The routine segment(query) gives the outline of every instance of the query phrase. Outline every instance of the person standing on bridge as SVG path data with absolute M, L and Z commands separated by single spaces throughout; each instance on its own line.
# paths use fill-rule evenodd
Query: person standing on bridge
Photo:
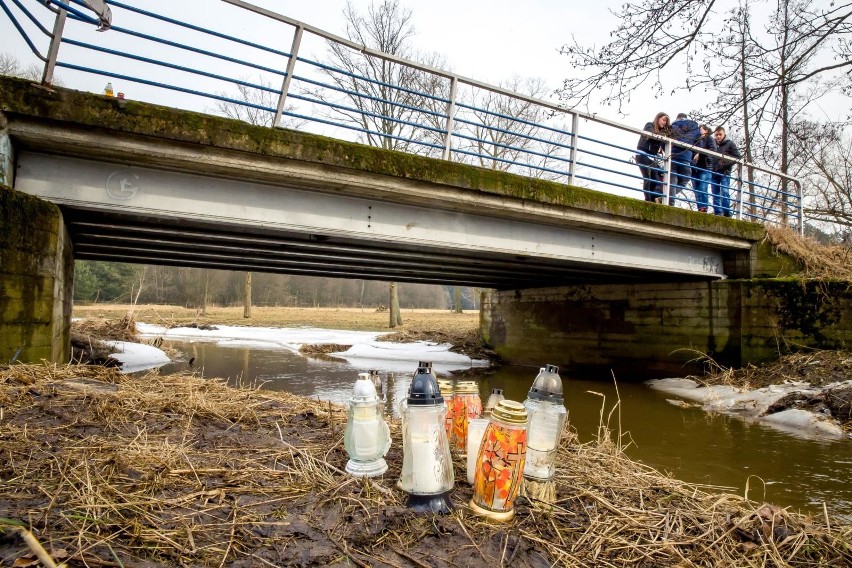
M 699 212 L 706 213 L 709 201 L 709 188 L 714 158 L 701 152 L 696 152 L 693 157 L 692 178 L 693 189 L 695 194 L 696 201 Z M 710 128 L 706 125 L 700 125 L 701 137 L 695 145 L 705 150 L 716 152 L 717 147 Z
M 653 202 L 658 200 L 662 197 L 661 184 L 663 172 L 659 170 L 658 156 L 663 152 L 664 145 L 663 141 L 642 135 L 639 140 L 635 160 L 642 174 L 643 180 L 643 189 L 645 201 Z M 644 130 L 658 135 L 667 136 L 671 134 L 669 115 L 661 111 L 655 117 L 653 121 L 646 124 Z
M 712 166 L 711 183 L 711 190 L 713 194 L 713 200 L 714 214 L 728 217 L 732 216 L 729 191 L 730 183 L 730 175 L 736 160 L 741 159 L 741 155 L 735 143 L 726 137 L 726 130 L 720 126 L 714 130 L 714 136 L 718 152 L 735 159 L 716 158 Z
M 693 155 L 691 150 L 682 146 L 674 145 L 672 151 L 671 191 L 669 205 L 674 205 L 675 195 L 683 190 L 692 177 L 692 171 L 691 164 Z M 696 145 L 701 137 L 699 124 L 695 121 L 688 118 L 686 113 L 679 113 L 676 120 L 672 125 L 672 132 L 671 137 L 675 140 L 690 145 Z

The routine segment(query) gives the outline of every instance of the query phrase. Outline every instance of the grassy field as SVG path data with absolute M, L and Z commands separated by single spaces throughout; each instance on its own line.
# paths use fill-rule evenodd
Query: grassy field
M 287 327 L 309 326 L 321 328 L 372 331 L 389 331 L 389 313 L 366 308 L 300 308 L 278 307 L 252 307 L 252 318 L 243 318 L 243 307 L 209 307 L 205 316 L 199 310 L 177 306 L 155 305 L 95 304 L 91 305 L 74 305 L 73 318 L 86 318 L 122 319 L 130 311 L 137 322 L 170 326 L 187 323 L 254 326 Z M 479 328 L 479 312 L 473 310 L 458 314 L 448 310 L 404 309 L 402 313 L 403 325 L 393 330 L 409 333 L 437 332 L 452 335 L 467 335 Z

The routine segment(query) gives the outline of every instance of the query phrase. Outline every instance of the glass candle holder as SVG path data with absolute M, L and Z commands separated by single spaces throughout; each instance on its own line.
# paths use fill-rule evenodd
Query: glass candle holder
M 449 440 L 451 440 L 453 419 L 453 413 L 454 385 L 452 380 L 441 379 L 437 381 L 440 392 L 446 405 L 445 426 L 446 434 Z
M 391 444 L 389 428 L 382 415 L 382 402 L 377 396 L 371 376 L 367 373 L 360 373 L 353 390 L 353 395 L 350 399 L 348 418 L 344 434 L 344 446 L 350 458 L 345 468 L 346 472 L 357 477 L 372 477 L 384 474 L 388 468 L 384 458 Z
M 500 400 L 504 400 L 503 390 L 498 388 L 492 388 L 484 409 L 484 414 L 490 414 L 493 409 Z
M 479 449 L 487 426 L 490 420 L 486 418 L 476 418 L 469 420 L 468 425 L 466 450 L 467 472 L 467 480 L 470 485 L 474 485 L 474 478 Z
M 510 521 L 515 515 L 513 505 L 523 479 L 524 464 L 526 456 L 526 431 L 527 413 L 525 407 L 519 402 L 504 399 L 495 406 L 484 434 L 477 458 L 474 479 L 474 493 L 469 505 L 475 514 L 499 521 Z
M 468 424 L 471 419 L 481 418 L 482 412 L 482 404 L 477 383 L 473 381 L 461 381 L 457 383 L 452 402 L 452 426 L 450 440 L 451 447 L 462 457 L 466 457 L 467 451 Z
M 403 466 L 399 485 L 401 489 L 409 494 L 407 505 L 416 511 L 429 512 L 447 512 L 453 507 L 448 495 L 454 486 L 454 473 L 445 426 L 446 408 L 436 380 L 429 367 L 420 366 L 412 381 L 407 398 L 402 401 L 400 409 L 402 420 L 403 454 Z
M 547 364 L 536 377 L 524 403 L 528 414 L 528 444 L 524 475 L 527 479 L 539 481 L 549 481 L 554 477 L 556 465 L 556 453 L 563 428 L 567 418 L 567 411 L 563 403 L 563 389 L 557 366 Z

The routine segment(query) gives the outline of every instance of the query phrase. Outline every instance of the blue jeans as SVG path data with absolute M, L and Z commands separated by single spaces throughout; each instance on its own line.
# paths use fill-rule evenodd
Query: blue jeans
M 730 207 L 730 195 L 729 191 L 730 183 L 730 175 L 719 172 L 713 172 L 711 176 L 711 189 L 713 196 L 714 213 L 717 215 L 722 215 L 730 217 L 732 214 Z
M 669 205 L 674 205 L 675 196 L 682 191 L 691 179 L 692 170 L 691 165 L 692 151 L 685 151 L 672 155 L 671 190 Z
M 711 178 L 711 172 L 709 171 L 697 168 L 693 168 L 693 190 L 698 209 L 706 209 L 708 206 L 708 194 Z

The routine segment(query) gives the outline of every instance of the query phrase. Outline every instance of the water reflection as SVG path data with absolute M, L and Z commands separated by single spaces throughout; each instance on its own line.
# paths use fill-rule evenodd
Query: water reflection
M 616 433 L 621 432 L 628 456 L 686 481 L 730 487 L 741 496 L 749 486 L 749 497 L 820 515 L 825 500 L 830 514 L 852 517 L 852 485 L 848 482 L 852 453 L 850 441 L 818 442 L 796 438 L 758 424 L 750 424 L 731 416 L 709 414 L 699 409 L 674 406 L 665 400 L 671 396 L 639 384 L 603 382 L 572 379 L 563 375 L 566 407 L 569 411 L 569 423 L 583 441 L 594 439 L 602 422 Z M 229 383 L 263 387 L 340 403 L 347 402 L 359 370 L 344 362 L 309 359 L 291 351 L 221 346 L 211 343 L 169 341 L 165 344 L 186 354 L 185 360 L 160 369 L 162 373 L 188 369 L 189 357 L 195 357 L 194 368 L 204 376 L 228 378 Z M 523 402 L 538 368 L 504 367 L 480 380 L 480 393 L 485 401 L 492 388 L 502 388 L 507 398 Z M 410 373 L 388 373 L 388 413 L 395 413 L 396 403 L 404 397 L 418 361 L 412 361 Z

